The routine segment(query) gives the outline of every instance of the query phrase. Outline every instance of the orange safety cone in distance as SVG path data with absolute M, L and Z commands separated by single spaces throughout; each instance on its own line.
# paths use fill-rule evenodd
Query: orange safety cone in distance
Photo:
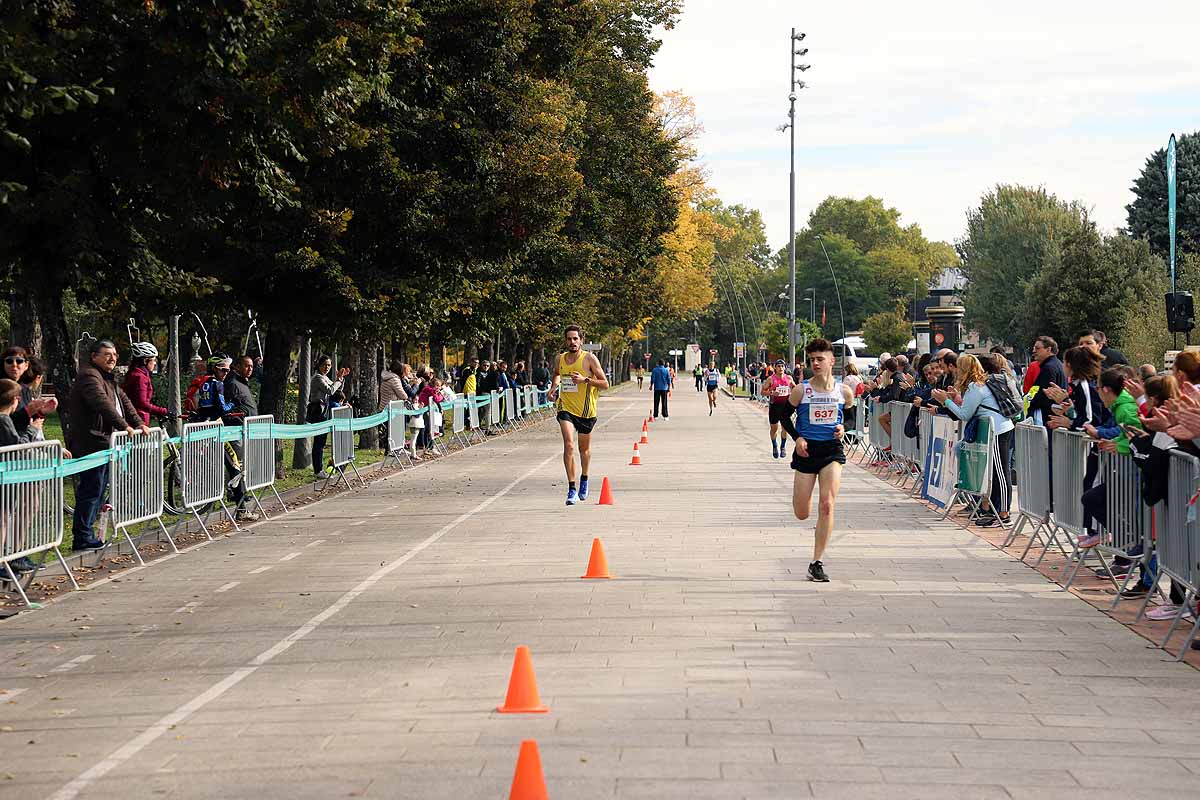
M 631 466 L 636 465 L 641 465 L 639 449 L 638 443 L 636 442 L 634 443 L 633 454 L 632 459 L 630 463 Z
M 649 444 L 648 437 L 648 432 L 644 426 L 639 444 Z
M 549 708 L 541 704 L 531 656 L 528 646 L 517 646 L 506 698 L 502 706 L 496 707 L 499 713 L 548 713 Z
M 544 779 L 538 747 L 535 740 L 522 740 L 511 787 L 509 800 L 548 800 L 548 794 Z
M 614 505 L 614 500 L 611 489 L 609 478 L 606 475 L 603 479 L 600 497 L 598 503 L 600 505 Z
M 594 538 L 593 541 L 586 574 L 580 578 L 587 579 L 609 579 L 612 577 L 608 571 L 606 556 L 599 538 Z

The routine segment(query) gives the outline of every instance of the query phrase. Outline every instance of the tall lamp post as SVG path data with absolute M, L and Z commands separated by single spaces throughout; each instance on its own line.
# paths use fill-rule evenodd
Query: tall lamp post
M 795 119 L 796 90 L 806 88 L 805 82 L 796 80 L 797 69 L 801 72 L 808 71 L 810 64 L 797 64 L 796 57 L 807 55 L 808 48 L 796 49 L 795 43 L 803 41 L 806 35 L 792 27 L 789 42 L 791 69 L 788 122 L 778 127 L 779 131 L 790 130 L 789 210 L 789 280 L 790 312 L 788 320 L 789 357 L 790 363 L 795 364 L 796 348 L 796 274 L 795 251 Z

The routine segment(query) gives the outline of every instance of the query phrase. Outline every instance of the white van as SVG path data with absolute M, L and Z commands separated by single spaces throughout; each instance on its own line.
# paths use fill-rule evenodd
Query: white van
M 869 353 L 864 339 L 860 336 L 849 336 L 843 339 L 838 339 L 832 343 L 834 351 L 836 368 L 839 374 L 844 373 L 844 365 L 847 359 L 857 367 L 860 373 L 866 375 L 870 370 L 878 365 L 878 354 Z

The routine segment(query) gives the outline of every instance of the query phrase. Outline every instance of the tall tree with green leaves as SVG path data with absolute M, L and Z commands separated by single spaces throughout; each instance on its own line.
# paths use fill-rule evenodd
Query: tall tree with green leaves
M 1128 232 L 1132 237 L 1148 239 L 1153 253 L 1165 259 L 1169 256 L 1168 197 L 1166 167 L 1166 147 L 1152 152 L 1131 188 L 1136 199 L 1126 207 Z M 1176 164 L 1177 192 L 1177 252 L 1200 252 L 1200 131 L 1177 137 L 1177 160 Z
M 964 295 L 968 323 L 986 339 L 1020 346 L 1039 332 L 1029 314 L 1028 304 L 1050 302 L 1052 298 L 1030 296 L 1026 289 L 1063 242 L 1093 226 L 1084 207 L 1080 203 L 1062 201 L 1042 188 L 1002 185 L 984 195 L 979 206 L 968 212 L 967 232 L 955 246 L 961 259 L 961 269 L 968 282 Z

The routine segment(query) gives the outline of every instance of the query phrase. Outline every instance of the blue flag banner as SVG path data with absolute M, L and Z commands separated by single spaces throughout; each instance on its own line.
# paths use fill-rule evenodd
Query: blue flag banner
M 1176 238 L 1176 197 L 1177 193 L 1176 176 L 1176 140 L 1173 133 L 1169 140 L 1166 158 L 1166 164 L 1168 195 L 1169 258 L 1171 282 L 1171 291 L 1175 292 L 1176 256 L 1175 242 Z

